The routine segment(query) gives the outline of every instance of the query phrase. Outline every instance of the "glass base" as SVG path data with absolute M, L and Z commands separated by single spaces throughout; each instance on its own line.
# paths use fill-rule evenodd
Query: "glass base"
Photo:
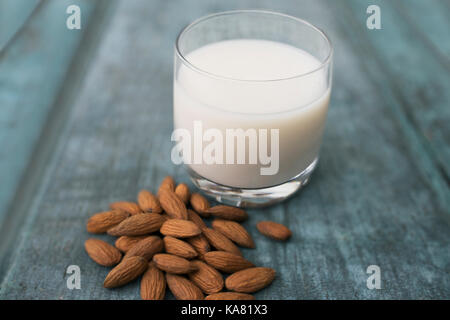
M 306 169 L 290 180 L 284 183 L 272 187 L 251 189 L 237 188 L 230 187 L 218 184 L 207 179 L 199 175 L 187 166 L 188 172 L 194 184 L 207 195 L 219 202 L 228 205 L 245 208 L 256 208 L 269 206 L 287 199 L 308 183 L 309 179 L 317 164 L 318 160 L 317 157 Z

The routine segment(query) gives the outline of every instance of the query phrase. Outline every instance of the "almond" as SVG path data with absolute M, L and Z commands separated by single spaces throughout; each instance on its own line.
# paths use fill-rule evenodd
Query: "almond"
M 208 209 L 207 212 L 215 217 L 228 220 L 232 220 L 237 221 L 239 222 L 244 221 L 248 218 L 248 214 L 242 209 L 235 207 L 223 205 L 218 205 Z
M 141 240 L 147 237 L 147 235 L 142 235 L 144 236 L 122 236 L 118 238 L 115 242 L 115 247 L 119 249 L 121 251 L 126 253 L 129 249 Z
M 198 235 L 202 232 L 197 225 L 191 221 L 178 219 L 169 219 L 162 224 L 160 231 L 163 235 L 170 236 L 177 238 L 192 237 Z
M 145 272 L 148 266 L 148 262 L 142 257 L 135 256 L 125 259 L 123 259 L 122 262 L 112 269 L 106 277 L 104 283 L 104 288 L 113 288 L 125 285 L 139 276 L 144 272 Z
M 145 212 L 162 213 L 162 208 L 157 197 L 150 192 L 146 190 L 141 190 L 138 195 L 138 203 L 141 210 Z
M 203 257 L 206 253 L 210 251 L 210 246 L 208 241 L 204 235 L 203 234 L 199 234 L 198 236 L 187 238 L 186 241 L 194 247 L 197 252 L 200 259 L 203 259 Z
M 182 219 L 187 219 L 187 210 L 185 205 L 183 201 L 172 191 L 167 189 L 163 189 L 159 194 L 159 198 L 161 206 L 168 215 L 173 218 Z
M 189 273 L 196 270 L 196 266 L 186 259 L 170 254 L 159 253 L 153 256 L 153 260 L 156 266 L 161 270 L 165 271 L 169 273 L 178 274 L 184 274 Z
M 87 230 L 88 232 L 97 234 L 104 233 L 109 229 L 113 227 L 118 224 L 129 216 L 130 214 L 124 211 L 120 210 L 112 210 L 110 211 L 102 212 L 95 214 L 91 217 L 89 219 L 87 223 Z
M 163 252 L 164 246 L 163 242 L 160 237 L 156 236 L 149 236 L 135 244 L 134 246 L 129 249 L 124 258 L 127 258 L 133 256 L 140 256 L 147 260 L 151 260 L 155 253 Z
M 216 293 L 222 290 L 224 283 L 222 276 L 217 270 L 203 262 L 198 260 L 195 260 L 191 262 L 197 269 L 196 271 L 189 273 L 188 278 L 193 282 L 206 294 Z
M 146 300 L 163 300 L 165 295 L 166 281 L 163 272 L 156 267 L 153 262 L 150 262 L 147 271 L 143 274 L 140 285 L 140 291 L 141 299 Z
M 175 188 L 175 192 L 178 197 L 186 204 L 188 204 L 190 199 L 190 193 L 189 188 L 186 184 L 182 183 Z
M 171 236 L 167 236 L 162 240 L 164 241 L 165 251 L 170 254 L 176 255 L 187 259 L 191 259 L 197 256 L 198 254 L 196 250 L 188 243 L 184 241 L 178 239 Z
M 190 209 L 188 209 L 188 220 L 192 221 L 193 222 L 201 229 L 202 229 L 207 227 L 205 223 L 201 217 L 194 211 Z
M 167 273 L 166 278 L 167 284 L 170 290 L 177 300 L 203 300 L 204 296 L 200 288 L 197 287 L 193 282 L 189 280 L 184 277 L 178 275 Z
M 193 209 L 199 214 L 204 217 L 209 217 L 210 214 L 206 211 L 210 208 L 210 205 L 207 199 L 200 194 L 198 193 L 193 193 L 190 199 L 190 203 Z
M 157 195 L 159 196 L 161 191 L 163 190 L 167 190 L 174 191 L 175 189 L 175 183 L 174 179 L 170 176 L 166 176 L 162 181 L 159 187 Z
M 251 248 L 255 248 L 254 242 L 252 238 L 245 228 L 240 224 L 234 221 L 225 220 L 219 219 L 215 219 L 212 223 L 212 228 L 220 232 L 233 241 L 239 245 L 243 247 Z
M 120 201 L 118 202 L 114 202 L 110 204 L 110 208 L 113 209 L 118 209 L 127 212 L 132 215 L 143 213 L 142 212 L 141 208 L 136 204 L 137 203 L 124 201 Z
M 264 235 L 273 239 L 283 241 L 287 240 L 291 235 L 292 234 L 290 230 L 285 226 L 281 224 L 275 222 L 269 221 L 260 221 L 256 226 L 259 232 Z
M 205 300 L 254 300 L 254 296 L 253 296 L 249 294 L 234 292 L 219 292 L 207 296 L 206 298 L 205 296 Z
M 91 258 L 93 260 L 97 263 L 103 266 L 111 266 L 115 265 L 119 263 L 122 257 L 121 252 L 116 248 L 109 244 L 104 241 L 97 239 L 91 238 L 85 241 L 85 249 L 88 254 Z
M 275 270 L 270 268 L 260 267 L 255 267 L 253 268 L 245 269 L 232 274 L 226 279 L 225 284 L 227 289 L 238 292 L 249 293 L 255 292 L 269 285 L 273 280 L 275 276 Z
M 233 273 L 241 270 L 249 268 L 254 267 L 253 263 L 252 263 L 241 256 L 229 252 L 221 251 L 210 251 L 212 252 L 207 252 L 204 256 L 205 261 L 210 265 L 215 268 L 223 272 L 229 273 Z
M 204 230 L 203 228 L 203 233 L 209 242 L 212 246 L 219 250 L 230 252 L 238 255 L 242 255 L 240 251 L 236 245 L 234 243 L 221 233 L 215 230 L 209 228 L 205 228 Z
M 159 214 L 153 213 L 147 214 L 139 214 L 131 216 L 121 222 L 121 223 L 107 231 L 108 234 L 114 236 L 135 236 L 142 235 L 154 232 L 159 230 L 164 220 Z

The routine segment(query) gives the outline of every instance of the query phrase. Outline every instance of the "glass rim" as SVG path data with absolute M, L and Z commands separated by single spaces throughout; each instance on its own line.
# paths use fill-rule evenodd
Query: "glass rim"
M 186 66 L 195 71 L 203 74 L 209 77 L 225 80 L 250 83 L 255 82 L 266 82 L 290 80 L 310 75 L 322 69 L 331 62 L 333 54 L 333 46 L 330 39 L 322 29 L 303 19 L 283 13 L 267 10 L 230 10 L 206 15 L 195 20 L 188 24 L 183 28 L 182 28 L 177 37 L 175 43 L 175 50 L 176 54 Z M 180 50 L 179 43 L 183 35 L 196 25 L 210 19 L 221 16 L 239 14 L 243 13 L 252 13 L 270 15 L 281 17 L 303 24 L 311 28 L 320 34 L 320 35 L 325 41 L 328 46 L 328 53 L 324 60 L 320 62 L 320 66 L 310 71 L 286 77 L 269 79 L 241 79 L 219 75 L 202 69 L 198 67 L 187 59 Z

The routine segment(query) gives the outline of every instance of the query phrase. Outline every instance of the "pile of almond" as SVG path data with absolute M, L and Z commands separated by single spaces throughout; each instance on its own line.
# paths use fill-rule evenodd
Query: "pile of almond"
M 102 240 L 92 238 L 85 241 L 85 248 L 89 256 L 100 265 L 113 268 L 106 277 L 103 284 L 106 289 L 122 286 L 141 276 L 140 287 L 141 298 L 147 300 L 165 299 L 166 284 L 176 299 L 191 300 L 201 299 L 214 300 L 250 300 L 254 298 L 251 294 L 269 285 L 275 277 L 275 270 L 265 267 L 255 267 L 253 263 L 245 259 L 238 247 L 255 248 L 254 240 L 240 223 L 248 218 L 247 212 L 239 208 L 222 205 L 211 206 L 205 197 L 197 193 L 191 194 L 187 185 L 183 183 L 176 185 L 172 177 L 166 177 L 161 184 L 156 196 L 147 190 L 140 191 L 136 203 L 123 201 L 110 204 L 110 211 L 95 214 L 87 221 L 87 231 L 95 234 L 106 233 L 117 238 L 114 246 Z M 287 240 L 292 233 L 286 226 L 270 221 L 262 221 L 257 224 L 257 229 L 263 234 L 276 240 Z M 202 218 L 214 218 L 210 229 Z M 222 273 L 230 274 L 224 281 Z

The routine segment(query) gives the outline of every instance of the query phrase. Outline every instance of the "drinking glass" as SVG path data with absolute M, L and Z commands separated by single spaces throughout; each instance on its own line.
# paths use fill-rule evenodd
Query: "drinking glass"
M 330 97 L 332 73 L 332 45 L 325 33 L 310 23 L 298 18 L 280 13 L 257 10 L 240 10 L 212 14 L 199 19 L 186 26 L 177 37 L 175 47 L 174 76 L 174 133 L 171 139 L 178 142 L 172 151 L 172 160 L 176 163 L 184 162 L 194 184 L 206 194 L 223 203 L 241 207 L 257 207 L 266 206 L 286 199 L 307 183 L 318 162 L 320 148 Z M 243 75 L 225 75 L 204 67 L 201 60 L 191 58 L 197 49 L 219 43 L 225 44 L 215 64 L 222 68 L 231 62 L 226 58 L 227 45 L 235 45 L 234 40 L 251 40 L 269 53 L 280 45 L 302 50 L 314 58 L 317 63 L 314 68 L 287 76 L 254 79 Z M 222 151 L 208 149 L 208 145 L 217 139 L 222 135 Z M 274 68 L 279 63 L 290 64 L 296 61 L 285 61 L 281 58 L 261 68 Z M 245 134 L 226 141 L 228 130 Z M 212 55 L 205 55 L 205 59 L 210 59 Z

